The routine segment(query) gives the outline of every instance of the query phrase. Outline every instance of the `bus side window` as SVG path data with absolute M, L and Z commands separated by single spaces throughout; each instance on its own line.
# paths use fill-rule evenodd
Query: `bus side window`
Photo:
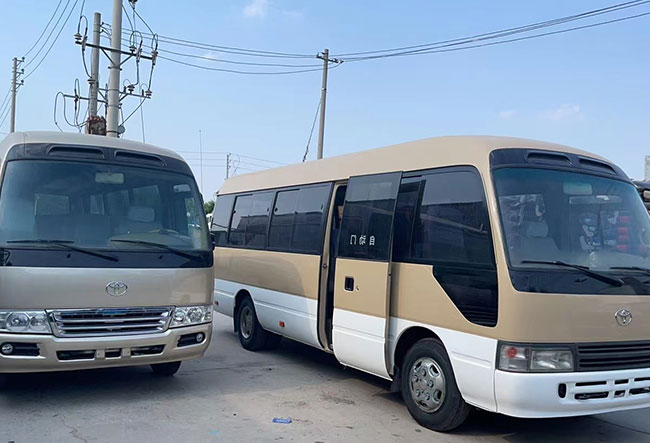
M 397 203 L 394 242 L 394 260 L 398 261 L 432 265 L 434 275 L 452 301 L 469 321 L 485 326 L 495 326 L 497 321 L 497 308 L 498 302 L 496 269 L 490 225 L 483 185 L 478 172 L 464 168 L 447 168 L 424 173 L 418 177 L 403 178 Z
M 245 246 L 263 250 L 266 244 L 266 240 L 270 210 L 272 204 L 274 192 L 262 192 L 253 194 L 252 199 L 251 208 L 246 225 L 246 229 L 244 243 Z
M 244 245 L 246 228 L 252 206 L 252 195 L 245 195 L 243 196 L 237 196 L 235 202 L 235 206 L 232 217 L 230 226 L 230 230 L 228 238 L 228 245 L 240 246 Z
M 216 200 L 213 212 L 213 218 L 210 230 L 215 234 L 215 242 L 217 246 L 222 246 L 226 245 L 227 236 L 234 200 L 235 199 L 234 195 L 219 195 Z

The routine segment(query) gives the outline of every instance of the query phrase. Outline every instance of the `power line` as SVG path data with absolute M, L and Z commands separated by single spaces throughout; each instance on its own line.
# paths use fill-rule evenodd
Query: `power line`
M 229 154 L 246 159 L 253 160 L 260 162 L 265 162 L 270 164 L 259 164 L 252 162 L 238 160 L 242 163 L 245 163 L 251 165 L 259 166 L 268 168 L 275 167 L 275 165 L 282 166 L 288 165 L 287 163 L 279 162 L 274 160 L 262 159 L 262 158 L 245 155 L 223 151 L 204 151 L 203 156 L 211 154 L 212 155 L 225 155 Z M 196 155 L 201 153 L 199 151 L 179 150 L 174 151 L 180 153 L 184 158 L 187 157 L 183 154 L 187 154 Z M 213 159 L 207 159 L 207 161 L 216 161 L 221 159 L 211 158 Z M 200 159 L 192 158 L 188 160 L 194 161 L 198 161 Z
M 46 46 L 61 20 L 65 14 L 66 10 L 69 5 L 71 0 L 67 0 L 67 1 L 56 22 L 50 31 L 47 37 L 43 42 L 43 43 L 32 59 L 25 64 L 25 67 L 27 67 L 35 61 L 41 52 Z
M 304 54 L 250 49 L 235 47 L 219 45 L 182 39 L 166 36 L 158 35 L 159 41 L 173 45 L 188 47 L 199 49 L 212 50 L 219 52 L 246 56 L 278 58 L 313 58 L 314 54 Z M 151 38 L 154 33 L 143 33 L 143 35 Z
M 648 4 L 649 0 L 635 0 L 616 4 L 602 8 L 558 18 L 516 27 L 454 39 L 415 45 L 367 51 L 340 53 L 335 57 L 351 57 L 346 60 L 354 61 L 405 55 L 433 53 L 432 49 L 437 49 L 441 47 L 466 45 L 474 42 L 499 38 L 519 33 L 530 32 L 535 30 L 611 13 Z M 168 44 L 244 56 L 261 57 L 302 58 L 313 58 L 313 55 L 287 52 L 261 50 L 212 44 L 167 36 L 157 35 L 159 41 Z M 185 57 L 238 64 L 250 64 L 245 62 L 222 59 L 218 60 L 210 57 L 201 56 L 168 50 L 160 50 L 168 53 Z M 175 60 L 169 60 L 174 62 L 208 70 L 220 70 L 215 68 L 209 68 Z M 152 40 L 156 34 L 152 33 L 141 33 Z M 615 23 L 617 21 L 608 21 L 601 24 Z M 637 15 L 626 19 L 636 18 L 643 15 Z M 582 26 L 571 30 L 584 29 Z M 263 64 L 259 65 L 271 66 L 275 64 Z M 550 34 L 545 33 L 538 36 L 545 36 Z M 229 70 L 221 69 L 225 72 L 232 72 Z M 250 72 L 234 72 L 245 74 Z
M 648 12 L 639 14 L 586 25 L 538 34 L 493 42 L 466 46 L 457 48 L 437 49 L 428 50 L 423 52 L 413 53 L 406 53 L 382 56 L 345 60 L 349 62 L 369 60 L 370 59 L 386 58 L 398 56 L 406 56 L 426 54 L 450 52 L 486 47 L 526 40 L 580 30 L 606 25 L 638 18 L 650 15 L 650 12 Z
M 485 44 L 467 45 L 471 43 L 500 38 L 514 34 L 530 32 L 536 30 L 586 18 L 613 12 L 650 3 L 650 0 L 638 0 L 576 15 L 514 28 L 452 40 L 448 40 L 430 44 L 413 46 L 420 48 L 409 50 L 357 57 L 344 58 L 345 61 L 360 61 L 400 56 L 418 55 L 461 50 L 507 43 L 541 37 L 615 23 L 621 21 L 642 17 L 649 14 L 644 13 L 596 23 L 561 30 L 542 33 L 524 37 L 502 40 Z M 392 50 L 381 50 L 376 52 L 384 52 Z
M 2 126 L 9 115 L 11 110 L 11 106 L 9 106 L 9 101 L 8 104 L 4 110 L 5 111 L 0 111 L 0 117 L 1 115 L 0 122 L 0 127 L 2 127 Z M 16 95 L 19 90 L 20 89 L 16 89 Z
M 254 157 L 240 154 L 234 154 L 236 155 L 240 156 L 238 157 L 246 158 L 254 160 L 277 164 L 282 165 L 287 165 L 287 163 L 277 162 L 278 161 L 263 159 Z
M 216 58 L 208 56 L 204 56 L 173 51 L 166 49 L 159 49 L 159 52 L 171 54 L 179 56 L 193 58 L 201 60 L 206 60 L 212 62 L 218 62 L 232 64 L 252 66 L 284 67 L 293 68 L 320 67 L 321 63 L 307 64 L 293 64 L 271 63 L 249 62 L 231 60 L 220 58 Z
M 309 151 L 310 144 L 312 139 L 318 116 L 320 111 L 321 103 L 322 99 L 319 99 L 319 100 L 314 117 L 309 136 L 306 146 L 305 152 L 303 156 L 302 162 L 304 163 L 305 162 L 308 155 Z
M 54 45 L 58 40 L 69 19 L 77 4 L 79 0 L 75 0 L 75 1 L 66 18 L 64 22 L 52 43 L 46 52 L 43 57 L 39 62 L 29 73 L 25 75 L 24 79 L 28 78 L 37 70 L 47 57 L 51 51 Z M 64 11 L 65 13 L 65 8 Z
M 247 161 L 240 160 L 240 163 L 243 164 L 250 166 L 253 166 L 265 168 L 272 168 L 277 166 L 272 165 L 256 163 Z
M 157 57 L 174 63 L 205 70 L 248 75 L 280 75 L 295 74 L 318 71 L 322 71 L 322 68 L 314 68 L 297 70 L 279 71 L 245 71 L 220 68 L 214 68 L 186 62 L 172 58 L 160 55 Z
M 23 56 L 24 57 L 28 56 L 31 52 L 37 45 L 40 41 L 47 30 L 52 21 L 56 15 L 63 0 L 59 0 L 57 5 L 54 11 L 37 40 L 36 40 L 32 46 Z
M 2 104 L 0 104 L 0 115 L 2 115 L 4 111 L 5 111 L 7 106 L 9 106 L 9 99 L 11 91 L 11 87 L 10 87 L 7 92 L 2 102 Z
M 649 2 L 642 0 L 634 0 L 621 3 L 602 8 L 568 16 L 558 18 L 515 27 L 459 38 L 415 45 L 368 51 L 342 53 L 335 55 L 338 57 L 344 57 L 375 54 L 388 52 L 389 53 L 414 49 L 432 47 L 450 43 L 459 44 L 470 43 L 478 39 L 495 38 L 510 35 L 510 33 L 525 32 L 537 29 L 543 27 L 552 26 L 595 16 L 642 5 Z

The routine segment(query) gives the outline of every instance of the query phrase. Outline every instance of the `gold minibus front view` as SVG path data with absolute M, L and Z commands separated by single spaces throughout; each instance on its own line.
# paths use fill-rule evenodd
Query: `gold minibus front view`
M 200 195 L 190 168 L 176 153 L 149 145 L 106 137 L 61 133 L 35 132 L 10 134 L 0 146 L 0 373 L 52 371 L 133 365 L 151 365 L 155 374 L 174 375 L 183 360 L 199 357 L 206 351 L 211 336 L 212 248 Z
M 650 220 L 635 186 L 617 166 L 595 155 L 564 146 L 523 139 L 496 137 L 445 137 L 420 141 L 233 177 L 218 192 L 212 226 L 217 244 L 215 252 L 215 301 L 220 312 L 234 317 L 234 326 L 244 347 L 253 350 L 274 346 L 282 335 L 333 353 L 342 364 L 392 380 L 416 421 L 433 430 L 449 430 L 463 423 L 472 406 L 512 416 L 534 418 L 584 415 L 650 406 Z

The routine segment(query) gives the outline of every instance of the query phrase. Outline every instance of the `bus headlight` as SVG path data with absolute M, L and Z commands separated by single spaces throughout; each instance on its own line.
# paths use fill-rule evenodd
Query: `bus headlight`
M 17 333 L 34 333 L 38 334 L 51 333 L 51 329 L 45 311 L 0 311 L 0 332 Z
M 499 354 L 498 369 L 513 372 L 570 372 L 574 371 L 573 353 L 570 349 L 564 348 L 548 347 L 550 348 L 514 345 L 510 344 L 501 344 L 499 350 Z
M 212 322 L 212 312 L 213 310 L 212 305 L 203 305 L 201 306 L 180 306 L 175 308 L 173 312 L 170 327 L 175 327 L 188 326 Z

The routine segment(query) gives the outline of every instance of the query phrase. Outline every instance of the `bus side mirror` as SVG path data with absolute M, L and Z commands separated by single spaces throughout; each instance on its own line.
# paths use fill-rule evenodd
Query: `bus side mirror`
M 643 192 L 643 196 L 644 200 L 649 201 L 650 201 L 650 190 L 646 190 Z
M 210 232 L 210 237 L 212 250 L 213 248 L 213 251 L 217 244 L 216 234 L 214 232 Z

